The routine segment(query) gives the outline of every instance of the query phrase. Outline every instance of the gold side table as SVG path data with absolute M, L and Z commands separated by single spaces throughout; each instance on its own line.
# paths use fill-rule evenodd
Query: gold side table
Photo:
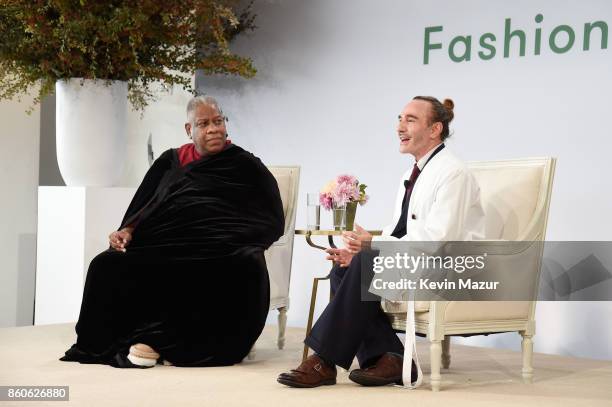
M 332 230 L 301 230 L 299 229 L 294 231 L 296 235 L 304 235 L 309 246 L 322 250 L 326 250 L 328 248 L 336 248 L 333 238 L 336 236 L 341 236 L 344 231 Z M 331 270 L 325 277 L 317 277 L 313 279 L 313 285 L 312 289 L 309 313 L 306 332 L 306 336 L 310 335 L 313 323 L 314 312 L 319 281 L 330 279 Z M 315 244 L 312 240 L 312 236 L 327 236 L 329 247 L 327 247 Z M 302 362 L 308 357 L 308 348 L 305 344 L 304 346 Z M 376 236 L 383 234 L 381 230 L 369 230 L 368 232 L 373 235 Z M 331 289 L 330 290 L 330 302 L 332 298 Z M 334 264 L 332 260 L 332 269 Z

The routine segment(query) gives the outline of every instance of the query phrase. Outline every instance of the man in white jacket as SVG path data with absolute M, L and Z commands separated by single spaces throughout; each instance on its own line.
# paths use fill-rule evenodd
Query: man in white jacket
M 434 97 L 416 96 L 401 112 L 397 129 L 400 142 L 399 152 L 414 155 L 415 163 L 402 177 L 395 205 L 393 220 L 380 237 L 374 237 L 358 225 L 354 232 L 344 232 L 343 239 L 346 247 L 341 249 L 328 249 L 328 259 L 337 262 L 330 275 L 333 297 L 304 342 L 316 352 L 295 369 L 278 377 L 278 382 L 293 387 L 314 387 L 336 383 L 336 365 L 349 369 L 356 355 L 361 368 L 353 370 L 349 377 L 354 382 L 368 386 L 388 385 L 393 383 L 409 385 L 417 380 L 417 366 L 412 362 L 413 332 L 407 332 L 407 353 L 377 301 L 363 301 L 362 263 L 372 261 L 362 249 L 375 248 L 380 241 L 461 241 L 482 238 L 484 231 L 484 213 L 481 205 L 479 187 L 464 163 L 453 155 L 443 143 L 450 134 L 449 125 L 454 116 L 452 99 L 445 99 L 443 103 Z M 407 369 L 404 365 L 402 354 L 407 357 Z

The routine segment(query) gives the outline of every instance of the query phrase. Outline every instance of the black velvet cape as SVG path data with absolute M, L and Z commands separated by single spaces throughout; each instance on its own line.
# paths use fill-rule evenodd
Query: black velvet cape
M 110 248 L 93 259 L 88 269 L 79 319 L 76 327 L 77 341 L 60 360 L 107 364 L 117 367 L 130 366 L 126 357 L 132 344 L 143 343 L 151 346 L 165 359 L 177 366 L 220 366 L 238 363 L 246 356 L 263 329 L 269 306 L 269 281 L 263 252 L 284 233 L 284 219 L 282 205 L 276 180 L 258 158 L 236 145 L 232 145 L 219 153 L 201 158 L 181 168 L 176 149 L 167 150 L 152 165 L 131 201 L 120 227 L 134 225 L 133 239 L 123 253 Z

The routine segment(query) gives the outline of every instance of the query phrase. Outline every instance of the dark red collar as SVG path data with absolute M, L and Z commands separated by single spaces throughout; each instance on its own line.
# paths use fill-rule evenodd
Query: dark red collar
M 193 161 L 200 159 L 201 155 L 196 151 L 194 143 L 188 143 L 178 148 L 178 156 L 181 167 L 186 165 Z
M 195 143 L 187 143 L 177 149 L 178 156 L 181 167 L 185 166 L 193 161 L 198 160 L 203 157 L 198 152 L 195 147 Z M 226 142 L 226 146 L 232 143 L 229 139 Z

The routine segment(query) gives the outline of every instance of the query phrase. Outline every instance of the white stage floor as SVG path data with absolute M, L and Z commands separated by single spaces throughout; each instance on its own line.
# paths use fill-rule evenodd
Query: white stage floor
M 442 371 L 442 392 L 430 392 L 427 376 L 423 387 L 413 391 L 391 386 L 366 389 L 349 381 L 347 372 L 340 371 L 337 385 L 311 389 L 292 389 L 278 384 L 275 379 L 279 373 L 296 367 L 301 357 L 301 341 L 304 335 L 304 329 L 288 328 L 286 349 L 280 351 L 275 348 L 276 326 L 267 326 L 257 345 L 256 359 L 231 367 L 207 368 L 179 368 L 159 365 L 151 369 L 117 369 L 106 366 L 59 362 L 58 358 L 75 340 L 73 324 L 0 329 L 0 385 L 62 385 L 70 387 L 70 402 L 0 402 L 0 405 L 24 406 L 28 405 L 123 406 L 328 406 L 412 406 L 445 405 L 454 407 L 467 406 L 612 406 L 612 362 L 534 354 L 535 379 L 533 384 L 523 384 L 520 376 L 521 358 L 520 353 L 502 350 L 451 345 L 451 367 Z M 419 352 L 426 377 L 429 373 L 428 348 L 425 343 L 419 343 Z

